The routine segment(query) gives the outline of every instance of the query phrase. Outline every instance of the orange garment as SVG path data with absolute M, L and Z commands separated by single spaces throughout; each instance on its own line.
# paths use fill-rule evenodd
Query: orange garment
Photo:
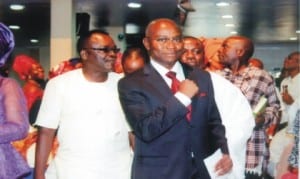
M 37 84 L 38 83 L 32 80 L 27 81 L 23 87 L 23 91 L 25 95 L 27 102 L 27 108 L 29 112 L 33 104 L 36 100 L 42 99 L 43 93 L 43 89 Z
M 36 143 L 37 139 L 37 131 L 35 130 L 36 131 L 29 132 L 26 138 L 22 140 L 14 142 L 12 144 L 16 149 L 24 158 L 27 162 L 27 152 L 30 147 L 34 144 Z M 59 145 L 57 139 L 58 138 L 55 138 L 53 143 L 51 153 L 50 151 L 50 156 L 52 159 L 55 155 L 57 151 L 58 145 Z

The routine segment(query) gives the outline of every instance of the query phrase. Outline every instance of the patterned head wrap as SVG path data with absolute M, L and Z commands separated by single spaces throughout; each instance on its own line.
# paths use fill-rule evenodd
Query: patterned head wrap
M 79 58 L 72 58 L 68 60 L 65 60 L 61 62 L 57 65 L 51 68 L 48 75 L 49 79 L 51 79 L 66 72 L 76 69 L 81 68 L 82 66 L 81 59 Z
M 24 80 L 28 79 L 27 78 L 30 74 L 31 69 L 33 64 L 38 64 L 38 62 L 36 60 L 29 56 L 23 54 L 15 57 L 13 64 L 13 69 L 18 75 L 20 79 Z
M 6 62 L 9 56 L 13 50 L 15 45 L 14 38 L 14 36 L 10 29 L 2 23 L 0 23 L 0 66 L 3 66 Z
M 205 61 L 207 62 L 214 59 L 213 57 L 216 55 L 218 50 L 221 46 L 224 40 L 223 38 L 207 38 L 209 39 L 204 39 L 203 41 L 204 47 Z

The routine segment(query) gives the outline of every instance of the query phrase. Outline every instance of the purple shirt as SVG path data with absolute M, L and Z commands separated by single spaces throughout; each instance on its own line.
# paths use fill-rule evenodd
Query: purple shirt
M 10 78 L 4 78 L 0 75 L 0 139 L 0 179 L 15 179 L 29 172 L 29 168 L 26 162 L 20 154 L 15 149 L 11 144 L 11 142 L 19 140 L 25 138 L 28 132 L 29 125 L 28 114 L 26 107 L 26 103 L 24 95 L 21 88 L 16 81 Z

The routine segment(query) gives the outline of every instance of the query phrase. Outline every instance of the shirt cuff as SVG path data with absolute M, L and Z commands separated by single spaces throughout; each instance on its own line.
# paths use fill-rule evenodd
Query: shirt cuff
M 174 96 L 185 106 L 187 107 L 188 106 L 191 104 L 191 99 L 187 96 L 184 94 L 180 92 L 176 92 Z

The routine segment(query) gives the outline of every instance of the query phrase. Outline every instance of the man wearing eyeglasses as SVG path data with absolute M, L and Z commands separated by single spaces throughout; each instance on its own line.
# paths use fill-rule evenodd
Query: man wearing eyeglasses
M 212 154 L 215 149 L 220 148 L 222 153 L 218 160 L 211 169 L 214 170 L 216 175 L 222 175 L 228 172 L 232 167 L 232 162 L 229 155 L 224 126 L 222 125 L 221 120 L 213 95 L 212 83 L 208 73 L 195 68 L 192 68 L 179 63 L 178 60 L 183 52 L 182 33 L 180 29 L 175 22 L 169 19 L 157 19 L 149 23 L 146 29 L 146 36 L 143 42 L 150 56 L 150 63 L 148 63 L 141 69 L 132 74 L 128 75 L 120 80 L 118 84 L 120 100 L 127 119 L 134 131 L 136 137 L 132 170 L 132 179 L 209 179 L 210 177 L 203 161 L 203 159 Z
M 112 38 L 105 31 L 94 30 L 80 37 L 77 44 L 77 49 L 83 64 L 81 69 L 77 69 L 63 74 L 50 80 L 46 87 L 36 124 L 39 128 L 36 153 L 35 170 L 35 179 L 97 179 L 101 178 L 114 179 L 130 179 L 130 174 L 131 156 L 128 135 L 129 128 L 127 124 L 119 102 L 117 87 L 117 82 L 121 76 L 112 72 L 116 58 L 116 53 L 120 51 L 116 46 Z M 57 153 L 53 160 L 48 167 L 46 165 L 53 139 L 57 132 L 59 145 Z

